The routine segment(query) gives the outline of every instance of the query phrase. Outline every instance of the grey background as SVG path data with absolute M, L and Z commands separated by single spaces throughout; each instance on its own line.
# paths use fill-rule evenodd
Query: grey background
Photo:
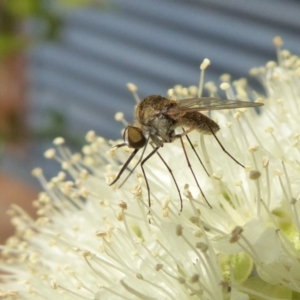
M 139 87 L 139 96 L 144 97 L 151 94 L 165 94 L 168 88 L 176 84 L 191 85 L 198 83 L 199 73 L 199 65 L 206 56 L 212 63 L 206 74 L 206 80 L 217 80 L 222 73 L 231 73 L 233 78 L 247 76 L 249 69 L 254 66 L 258 66 L 276 58 L 275 50 L 271 40 L 278 34 L 283 38 L 286 47 L 296 54 L 300 54 L 300 1 L 283 0 L 206 0 L 153 0 L 149 1 L 133 0 L 123 1 L 109 1 L 109 5 L 104 9 L 89 8 L 67 16 L 65 25 L 60 41 L 55 43 L 41 44 L 30 51 L 30 78 L 31 88 L 29 97 L 30 107 L 30 123 L 33 128 L 41 128 L 45 120 L 45 112 L 50 109 L 60 110 L 68 120 L 69 131 L 77 136 L 83 136 L 88 130 L 92 129 L 102 136 L 113 139 L 119 138 L 122 125 L 114 120 L 115 111 L 124 111 L 127 120 L 132 121 L 134 101 L 126 86 L 126 82 L 133 82 Z M 29 174 L 33 167 L 42 165 L 47 176 L 53 176 L 57 170 L 57 166 L 44 160 L 42 154 L 49 144 L 42 142 L 34 142 L 26 158 L 12 158 L 8 154 L 3 164 L 3 169 L 33 185 L 35 181 Z

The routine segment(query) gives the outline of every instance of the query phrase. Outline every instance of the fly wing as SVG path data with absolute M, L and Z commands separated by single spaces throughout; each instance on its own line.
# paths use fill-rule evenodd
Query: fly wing
M 178 100 L 178 105 L 167 112 L 172 115 L 180 112 L 201 111 L 219 110 L 226 109 L 242 108 L 262 106 L 264 104 L 260 103 L 248 102 L 238 100 L 224 99 L 209 97 L 205 97 L 201 98 L 190 98 L 186 99 Z

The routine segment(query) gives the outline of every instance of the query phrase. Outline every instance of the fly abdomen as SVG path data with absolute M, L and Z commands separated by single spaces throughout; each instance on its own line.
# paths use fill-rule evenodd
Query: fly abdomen
M 192 127 L 204 134 L 212 134 L 212 132 L 216 133 L 220 128 L 218 124 L 208 117 L 199 112 L 186 112 L 185 114 L 178 119 L 176 123 L 176 127 L 179 126 L 183 126 L 191 128 Z

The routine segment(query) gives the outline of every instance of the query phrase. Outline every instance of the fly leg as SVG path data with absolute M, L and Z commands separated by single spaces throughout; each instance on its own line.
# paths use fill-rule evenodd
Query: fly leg
M 191 165 L 183 142 L 182 136 L 187 135 L 188 132 L 193 131 L 190 129 L 180 134 L 176 135 L 172 138 L 174 139 L 179 138 L 183 149 L 184 153 L 188 166 L 190 169 L 196 183 L 203 197 L 210 208 L 212 208 L 212 207 L 208 201 L 205 195 L 204 194 L 203 190 L 202 190 Z

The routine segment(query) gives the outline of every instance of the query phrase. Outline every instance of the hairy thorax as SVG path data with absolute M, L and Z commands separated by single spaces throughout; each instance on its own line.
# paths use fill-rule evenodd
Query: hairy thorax
M 145 98 L 144 100 L 139 103 L 136 109 L 136 120 L 141 126 L 144 132 L 145 132 L 152 136 L 157 136 L 161 138 L 165 142 L 171 142 L 171 138 L 174 134 L 174 126 L 177 121 L 168 114 L 169 110 L 177 106 L 177 102 L 173 100 L 170 100 L 158 95 L 154 95 Z

